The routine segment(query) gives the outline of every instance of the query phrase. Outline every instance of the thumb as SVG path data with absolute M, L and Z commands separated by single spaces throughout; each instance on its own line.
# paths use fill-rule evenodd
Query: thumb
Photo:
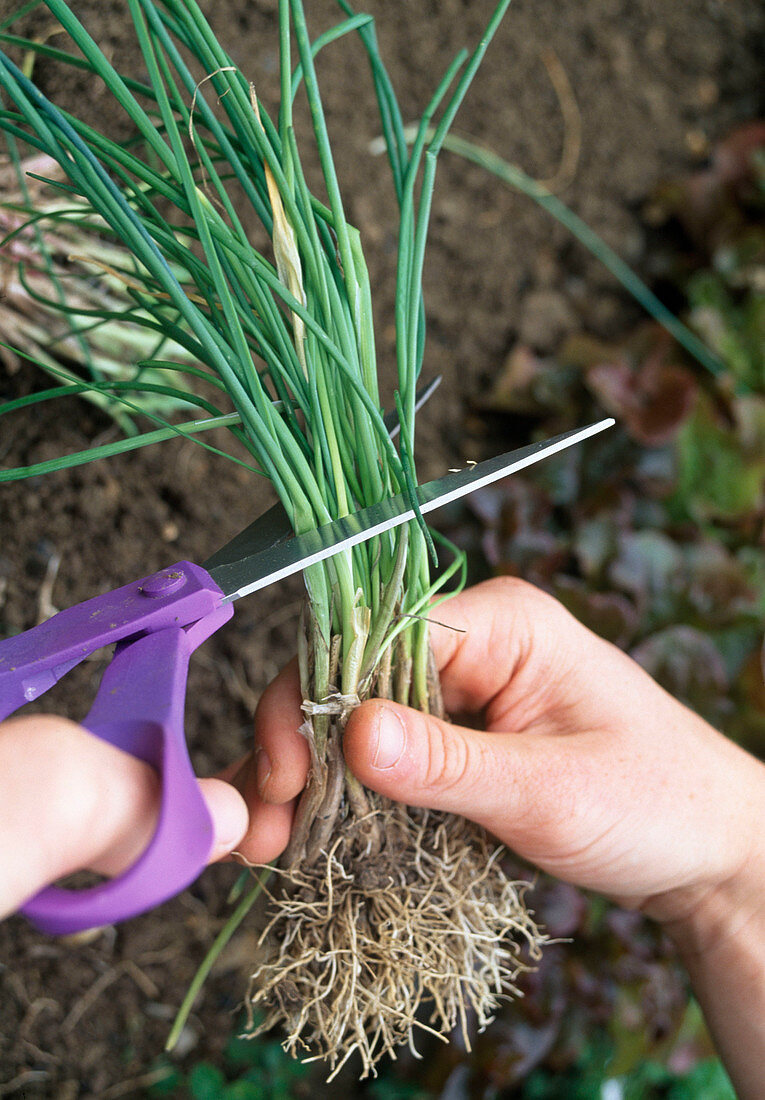
M 158 775 L 150 766 L 107 745 L 109 808 L 108 814 L 101 817 L 97 827 L 88 829 L 88 819 L 84 816 L 75 825 L 68 844 L 80 866 L 111 876 L 122 873 L 132 866 L 143 852 L 154 835 L 160 811 L 161 798 Z M 208 863 L 222 859 L 235 848 L 247 830 L 248 812 L 242 795 L 230 784 L 218 778 L 197 780 L 211 820 L 213 833 Z M 96 779 L 95 794 L 104 786 L 104 779 Z M 57 868 L 57 877 L 67 869 Z M 51 830 L 54 824 L 48 817 L 48 824 Z
M 41 887 L 72 871 L 87 867 L 108 875 L 119 874 L 133 864 L 152 838 L 160 807 L 160 785 L 155 771 L 147 765 L 88 733 L 80 726 L 66 720 L 41 715 L 11 719 L 0 726 L 0 916 L 15 909 Z M 201 788 L 213 820 L 214 838 L 210 859 L 217 859 L 235 846 L 246 829 L 248 817 L 244 801 L 234 787 L 215 779 L 201 780 Z
M 462 815 L 474 820 L 508 842 L 515 839 L 520 822 L 523 833 L 543 811 L 545 776 L 553 765 L 546 738 L 520 734 L 488 733 L 461 727 L 387 701 L 371 701 L 358 708 L 348 721 L 344 742 L 344 755 L 351 769 L 365 785 L 394 800 Z
M 249 812 L 243 797 L 233 785 L 219 778 L 207 778 L 198 781 L 213 823 L 213 842 L 208 861 L 213 862 L 226 856 L 237 847 L 247 831 L 249 822 Z

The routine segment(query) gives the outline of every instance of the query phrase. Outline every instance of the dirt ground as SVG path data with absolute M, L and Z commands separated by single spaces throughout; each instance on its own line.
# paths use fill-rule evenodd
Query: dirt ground
M 650 249 L 640 216 L 642 202 L 657 180 L 702 162 L 711 143 L 735 123 L 755 116 L 765 10 L 744 0 L 693 0 L 686 4 L 640 0 L 593 0 L 586 4 L 515 0 L 454 127 L 545 180 L 564 174 L 561 196 L 634 267 L 650 272 Z M 430 328 L 425 371 L 444 375 L 444 383 L 420 421 L 420 477 L 432 477 L 491 446 L 473 409 L 517 339 L 545 353 L 570 331 L 615 338 L 638 314 L 609 275 L 542 212 L 483 173 L 445 153 L 439 170 L 425 283 Z M 0 924 L 0 1097 L 100 1100 L 144 1095 L 175 1009 L 220 924 L 234 869 L 212 868 L 187 893 L 155 912 L 77 946 L 37 934 L 19 917 Z M 62 608 L 185 557 L 201 561 L 271 501 L 267 486 L 189 443 L 177 441 L 76 470 L 0 487 L 0 634 L 26 629 L 37 620 L 42 582 L 52 554 L 61 557 L 51 599 Z M 198 653 L 190 677 L 187 728 L 197 770 L 207 775 L 246 750 L 256 697 L 292 650 L 301 582 L 292 581 L 242 602 L 233 621 Z M 395 208 L 385 164 L 368 152 L 379 128 L 363 50 L 351 40 L 326 50 L 319 69 L 347 209 L 362 231 L 372 278 L 385 393 L 392 392 Z M 364 6 L 377 18 L 381 46 L 407 118 L 416 118 L 449 61 L 462 45 L 475 43 L 494 5 L 488 0 L 372 0 Z M 81 402 L 16 415 L 0 428 L 0 457 L 4 466 L 34 462 L 111 437 L 111 423 Z M 233 56 L 270 104 L 277 93 L 276 0 L 207 0 L 201 4 Z M 182 1064 L 215 1057 L 229 1036 L 246 980 L 253 934 L 242 931 L 205 988 L 184 1038 Z M 40 62 L 35 77 L 49 96 L 127 137 L 127 130 L 99 87 Z M 123 68 L 141 76 L 124 1 L 79 0 L 71 5 Z M 57 688 L 56 706 L 74 718 L 84 715 L 96 675 L 92 664 L 70 685 Z M 42 383 L 35 374 L 0 375 L 0 395 L 14 396 Z M 314 34 L 336 19 L 337 8 L 327 0 L 306 4 Z M 555 93 L 563 72 L 571 89 Z M 0 0 L 3 18 L 17 4 Z

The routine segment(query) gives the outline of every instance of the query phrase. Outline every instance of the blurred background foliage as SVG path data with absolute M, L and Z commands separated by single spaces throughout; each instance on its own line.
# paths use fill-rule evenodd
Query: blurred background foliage
M 654 283 L 665 301 L 672 302 L 723 361 L 726 372 L 714 380 L 686 358 L 660 327 L 646 321 L 611 347 L 582 334 L 567 338 L 554 357 L 542 359 L 520 344 L 511 351 L 493 389 L 476 407 L 475 414 L 511 433 L 547 435 L 609 412 L 619 425 L 585 450 L 559 457 L 528 476 L 472 495 L 465 513 L 454 524 L 454 533 L 471 554 L 475 574 L 488 571 L 522 575 L 554 593 L 586 624 L 632 654 L 666 688 L 754 752 L 765 753 L 765 713 L 762 680 L 762 625 L 765 620 L 765 251 L 765 124 L 750 124 L 738 129 L 719 145 L 705 170 L 661 185 L 646 205 L 646 220 L 661 231 L 649 250 Z

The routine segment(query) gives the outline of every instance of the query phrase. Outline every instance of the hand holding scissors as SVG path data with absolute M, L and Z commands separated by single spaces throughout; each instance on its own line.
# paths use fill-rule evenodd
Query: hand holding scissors
M 135 863 L 115 880 L 78 892 L 48 886 L 24 906 L 24 911 L 44 932 L 64 933 L 125 919 L 155 906 L 184 889 L 207 864 L 213 838 L 212 822 L 189 759 L 183 727 L 186 680 L 190 654 L 233 615 L 232 602 L 416 517 L 404 495 L 391 498 L 299 537 L 292 537 L 281 509 L 272 509 L 201 566 L 186 561 L 68 609 L 32 630 L 0 643 L 0 720 L 39 696 L 96 649 L 116 642 L 115 653 L 84 725 L 88 731 L 157 770 L 163 798 L 154 835 Z M 417 488 L 419 508 L 424 514 L 585 439 L 614 423 L 609 420 L 515 451 Z

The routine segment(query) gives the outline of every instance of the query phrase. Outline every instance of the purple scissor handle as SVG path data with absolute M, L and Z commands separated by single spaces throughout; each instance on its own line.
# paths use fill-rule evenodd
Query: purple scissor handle
M 24 704 L 40 697 L 64 675 L 97 649 L 116 642 L 117 647 L 84 725 L 93 734 L 155 767 L 161 782 L 161 807 L 153 838 L 136 862 L 120 877 L 80 892 L 48 886 L 21 908 L 41 931 L 64 934 L 130 918 L 167 900 L 187 887 L 206 865 L 213 838 L 213 825 L 190 762 L 184 731 L 184 704 L 190 654 L 234 614 L 231 601 L 301 569 L 310 560 L 322 560 L 348 541 L 348 530 L 331 527 L 310 534 L 306 540 L 291 538 L 291 525 L 283 508 L 277 504 L 206 561 L 205 568 L 183 561 L 148 577 L 61 612 L 28 632 L 0 642 L 0 722 Z M 440 376 L 419 388 L 415 408 L 421 408 L 441 382 Z M 396 414 L 387 414 L 383 420 L 392 437 L 400 428 Z M 357 525 L 350 542 L 369 537 Z
M 24 905 L 21 911 L 44 932 L 64 934 L 126 919 L 160 904 L 188 886 L 206 865 L 213 839 L 213 825 L 190 762 L 184 731 L 184 704 L 190 654 L 234 614 L 231 601 L 300 569 L 310 556 L 321 561 L 348 539 L 345 529 L 311 533 L 306 542 L 291 537 L 291 525 L 283 508 L 277 504 L 206 561 L 204 569 L 185 560 L 148 577 L 61 612 L 28 632 L 0 642 L 0 722 L 26 703 L 36 699 L 85 658 L 105 645 L 118 644 L 84 725 L 93 734 L 155 767 L 161 781 L 161 807 L 153 838 L 136 862 L 118 878 L 79 892 L 49 886 Z M 415 408 L 421 408 L 441 382 L 440 376 L 419 388 Z M 391 437 L 401 428 L 395 413 L 383 418 Z
M 116 653 L 105 673 L 91 710 L 82 724 L 95 735 L 153 766 L 161 777 L 162 799 L 158 823 L 149 845 L 135 863 L 119 878 L 79 891 L 48 887 L 31 899 L 21 910 L 44 932 L 63 934 L 132 917 L 177 894 L 194 880 L 205 865 L 212 845 L 213 826 L 189 759 L 184 732 L 184 708 L 187 672 L 191 653 L 233 614 L 233 605 L 221 602 L 224 594 L 204 569 L 189 562 L 180 562 L 168 569 L 63 611 L 29 631 L 0 644 L 0 721 L 25 703 L 38 698 L 71 669 L 99 648 L 117 642 Z
M 184 561 L 148 577 L 61 612 L 30 631 L 0 642 L 0 720 L 37 698 L 95 650 L 115 642 L 118 646 L 84 724 L 92 733 L 153 766 L 159 773 L 163 798 L 153 839 L 135 863 L 117 879 L 78 892 L 49 886 L 24 905 L 23 912 L 42 930 L 58 935 L 123 920 L 158 905 L 187 887 L 205 866 L 212 844 L 212 824 L 190 762 L 183 727 L 186 682 L 190 654 L 233 614 L 232 601 L 404 524 L 586 439 L 615 423 L 610 419 L 494 458 L 415 488 L 416 504 L 408 494 L 399 494 L 299 536 L 292 536 L 285 512 L 273 508 L 200 566 Z

